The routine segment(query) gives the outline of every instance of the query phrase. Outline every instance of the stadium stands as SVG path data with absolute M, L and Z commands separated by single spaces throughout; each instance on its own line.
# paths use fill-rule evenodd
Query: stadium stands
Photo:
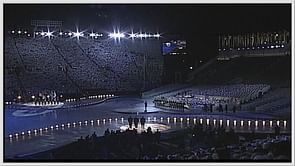
M 10 73 L 6 73 L 5 78 L 6 82 L 13 82 L 16 84 L 10 84 L 6 94 L 12 94 L 12 91 L 18 90 L 19 95 L 22 88 L 30 91 L 55 90 L 59 93 L 79 93 L 84 94 L 91 91 L 98 91 L 102 93 L 113 92 L 121 93 L 122 92 L 137 92 L 144 91 L 160 86 L 161 82 L 163 67 L 163 61 L 160 50 L 160 44 L 158 40 L 135 41 L 121 40 L 120 42 L 109 39 L 96 40 L 80 38 L 80 40 L 69 38 L 54 38 L 50 40 L 48 38 L 40 37 L 35 38 L 31 37 L 7 35 L 5 45 L 5 55 L 6 59 L 5 68 L 12 71 Z M 17 84 L 18 77 L 21 83 Z M 17 73 L 16 68 L 20 68 Z

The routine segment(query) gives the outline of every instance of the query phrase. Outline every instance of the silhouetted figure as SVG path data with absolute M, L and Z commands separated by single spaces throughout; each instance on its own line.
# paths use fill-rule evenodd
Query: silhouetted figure
M 218 108 L 219 110 L 219 112 L 222 112 L 222 105 L 220 103 Z
M 108 128 L 107 130 L 105 130 L 104 136 L 106 136 L 110 135 L 110 132 Z
M 149 135 L 153 134 L 152 133 L 151 127 L 148 127 L 147 130 L 147 134 Z
M 134 123 L 136 129 L 138 126 L 139 120 L 140 119 L 136 117 L 135 119 L 134 117 Z
M 143 117 L 140 119 L 141 127 L 144 128 L 145 122 L 145 118 Z
M 132 128 L 132 123 L 133 119 L 134 118 L 130 117 L 128 119 L 129 128 Z
M 91 139 L 95 140 L 97 137 L 96 133 L 94 132 L 91 137 Z
M 214 105 L 210 104 L 210 112 L 213 112 L 213 106 Z
M 204 106 L 204 111 L 206 111 L 207 113 L 208 107 L 206 103 Z
M 234 104 L 233 109 L 233 113 L 237 112 L 236 111 L 236 106 Z
M 226 114 L 228 111 L 228 105 L 226 103 L 225 108 Z
M 145 106 L 145 108 L 144 112 L 147 112 L 147 102 L 145 100 L 145 104 L 144 102 Z
M 275 130 L 275 135 L 279 135 L 280 133 L 280 128 L 277 124 L 274 128 Z
M 159 143 L 160 142 L 160 138 L 161 134 L 158 128 L 157 131 L 155 133 L 155 139 L 156 143 Z

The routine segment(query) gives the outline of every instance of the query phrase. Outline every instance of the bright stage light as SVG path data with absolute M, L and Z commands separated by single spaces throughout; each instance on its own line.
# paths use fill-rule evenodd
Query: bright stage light
M 16 32 L 12 30 L 11 33 L 14 34 Z
M 41 35 L 44 36 L 45 34 L 45 32 L 41 32 Z
M 60 32 L 59 31 L 59 35 L 62 35 L 64 33 Z
M 19 29 L 18 34 L 21 34 L 21 31 Z
M 70 36 L 73 34 L 70 32 L 67 34 Z

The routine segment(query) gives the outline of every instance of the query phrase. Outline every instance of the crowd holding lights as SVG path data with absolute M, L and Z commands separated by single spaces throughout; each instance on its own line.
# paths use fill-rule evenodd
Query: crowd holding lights
M 83 32 L 79 32 L 78 30 L 75 32 L 70 31 L 68 32 L 59 31 L 57 32 L 50 31 L 48 30 L 47 32 L 41 31 L 37 31 L 33 33 L 35 37 L 41 36 L 42 37 L 46 37 L 50 38 L 55 37 L 68 37 L 75 37 L 78 39 L 81 37 L 88 38 L 88 37 L 93 39 L 93 38 L 97 39 L 100 37 L 102 37 L 106 35 L 102 33 L 96 33 L 94 32 L 88 33 L 84 31 Z M 129 38 L 133 39 L 140 38 L 140 39 L 147 38 L 158 38 L 158 39 L 162 36 L 158 33 L 154 34 L 146 33 L 123 33 L 118 31 L 118 32 L 109 33 L 107 36 L 114 39 Z M 9 32 L 11 33 L 9 34 L 25 35 L 29 37 L 32 35 L 26 31 L 16 30 L 18 31 L 13 30 Z

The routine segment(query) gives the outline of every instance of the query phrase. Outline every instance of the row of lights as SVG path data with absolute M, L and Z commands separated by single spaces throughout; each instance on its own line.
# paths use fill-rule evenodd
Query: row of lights
M 283 48 L 286 46 L 282 45 L 273 45 L 269 46 L 263 46 L 259 47 L 259 46 L 255 48 L 256 47 L 252 47 L 252 50 L 259 49 L 266 49 L 264 48 L 270 49 L 268 48 L 272 49 L 279 48 Z M 246 50 L 244 49 L 249 50 L 251 49 L 248 47 L 246 48 L 237 48 L 238 51 L 242 50 Z M 223 48 L 225 49 L 219 49 L 219 51 L 225 51 L 228 49 Z M 229 50 L 233 50 L 233 48 L 229 48 Z
M 54 33 L 58 33 L 55 35 L 62 36 L 77 37 L 78 39 L 81 37 L 85 37 L 90 36 L 88 37 L 95 38 L 101 37 L 105 36 L 101 33 L 93 33 L 95 32 L 89 33 L 85 33 L 77 31 L 75 32 L 51 32 L 49 31 L 45 32 L 41 31 L 39 32 L 34 32 L 34 35 L 37 36 L 42 36 L 50 38 L 51 37 L 55 36 Z M 151 38 L 151 37 L 155 38 L 159 38 L 161 37 L 159 33 L 155 34 L 139 33 L 134 33 L 132 32 L 131 34 L 118 32 L 108 33 L 108 37 L 116 39 L 125 38 L 128 36 L 128 38 L 134 39 L 135 38 L 141 38 L 139 39 L 146 38 Z M 26 31 L 23 32 L 19 30 L 17 31 L 12 30 L 11 33 L 12 34 L 17 34 L 21 35 L 22 34 L 26 34 L 29 36 L 31 35 Z
M 114 94 L 109 94 L 105 95 L 101 95 L 89 96 L 87 98 L 89 99 L 105 98 L 114 97 Z M 72 102 L 76 101 L 76 99 L 66 99 L 66 102 Z M 79 99 L 81 100 L 85 100 L 86 99 L 86 97 L 82 97 L 82 98 Z
M 88 125 L 88 121 L 93 127 L 95 121 L 94 120 L 90 120 L 90 121 L 85 120 L 84 122 L 80 121 L 76 123 L 77 122 L 69 123 L 69 122 L 65 124 L 64 123 L 60 125 L 52 125 L 49 127 L 41 128 L 38 130 L 36 129 L 32 130 L 28 130 L 26 134 L 31 135 L 31 133 L 34 133 L 36 136 L 39 130 L 40 135 L 44 130 L 46 132 L 51 129 L 51 130 L 55 129 L 58 130 L 60 126 L 63 130 L 66 125 L 68 129 L 69 128 L 72 126 L 75 127 L 77 126 L 75 125 L 82 126 L 82 124 Z M 102 121 L 103 124 L 106 124 L 107 120 L 110 123 L 112 123 L 112 118 L 107 119 L 105 118 L 101 120 L 97 118 L 96 122 L 98 126 L 101 122 Z M 206 122 L 206 126 L 210 124 L 210 119 L 207 118 L 207 119 L 200 118 L 199 120 L 200 124 L 202 124 Z M 13 134 L 11 134 L 10 133 L 9 138 L 12 139 L 14 135 L 17 139 L 19 135 L 25 136 L 25 132 L 24 131 L 20 133 L 22 134 L 17 133 Z M 248 121 L 240 120 L 240 126 L 243 127 L 244 125 L 244 123 L 247 123 L 249 127 L 253 121 L 249 120 Z M 171 117 L 167 117 L 167 121 L 169 125 L 171 119 L 174 123 L 178 122 L 176 117 L 172 118 Z M 153 121 L 157 121 L 157 117 L 152 117 L 154 118 L 148 117 L 148 122 Z M 255 120 L 254 123 L 256 127 L 258 127 L 258 123 L 262 121 Z M 271 128 L 273 126 L 273 122 L 271 119 L 268 123 Z M 227 126 L 230 126 L 230 120 L 228 119 L 225 121 Z M 285 119 L 283 122 L 284 127 L 288 126 L 287 125 L 287 121 Z M 213 125 L 217 125 L 216 124 L 218 121 L 215 119 L 213 119 Z M 222 125 L 224 121 L 221 118 L 219 121 L 220 126 L 221 125 Z M 236 126 L 237 126 L 237 120 L 233 120 L 233 125 Z M 263 128 L 266 124 L 266 122 L 264 119 L 262 122 Z M 278 119 L 276 122 L 277 127 L 278 126 L 280 126 L 280 122 Z M 184 118 L 180 117 L 179 120 L 182 124 L 184 119 Z M 197 118 L 193 118 L 193 123 L 196 124 L 197 120 Z M 186 118 L 187 123 L 189 123 L 191 119 L 192 118 Z M 119 119 L 117 118 L 116 118 L 113 120 L 117 123 Z M 122 116 L 121 119 L 122 125 L 124 121 L 124 119 Z M 160 121 L 163 122 L 164 118 L 162 117 L 161 116 Z
M 28 130 L 27 132 L 22 131 L 21 133 L 9 134 L 9 138 L 11 139 L 15 136 L 17 139 L 19 135 L 20 136 L 25 136 L 26 134 L 26 133 L 30 136 L 33 132 L 36 136 L 39 132 L 41 135 L 43 131 L 48 132 L 50 130 L 54 130 L 54 129 L 58 130 L 60 127 L 63 130 L 65 127 L 70 128 L 71 126 L 75 128 L 76 126 L 80 126 L 81 127 L 83 123 L 86 127 L 87 126 L 89 122 L 93 127 L 95 121 L 93 120 L 87 121 L 89 120 L 85 120 L 84 122 L 82 121 L 70 123 L 71 122 L 66 123 L 63 123 L 59 125 L 58 124 L 49 126 L 50 127 L 40 128 L 39 130 L 37 129 Z M 106 124 L 107 122 L 112 123 L 112 118 L 107 119 L 106 118 L 102 119 L 97 119 L 96 122 L 98 126 L 101 123 Z M 120 120 L 118 118 L 114 118 L 114 120 L 116 123 Z M 124 121 L 124 119 L 122 116 L 121 118 L 121 123 L 125 122 Z
M 106 95 L 102 95 L 90 96 L 87 98 L 92 99 L 103 98 L 114 97 L 114 94 L 110 94 Z
M 27 133 L 29 135 L 34 132 L 35 136 L 38 132 L 42 133 L 42 131 L 48 131 L 49 129 L 53 130 L 54 129 L 58 129 L 60 126 L 63 130 L 66 125 L 69 129 L 71 126 L 76 127 L 76 125 L 82 126 L 82 124 L 88 125 L 88 121 L 93 127 L 95 121 L 94 120 L 90 120 L 90 121 L 85 120 L 84 122 L 80 121 L 77 124 L 76 122 L 63 124 L 59 125 L 52 125 L 49 127 L 41 128 L 38 130 L 36 129 L 32 130 L 28 130 Z M 242 127 L 247 123 L 249 127 L 253 122 L 257 128 L 261 120 L 250 121 L 252 120 L 240 120 L 240 126 Z M 112 118 L 108 118 L 108 119 L 105 118 L 100 121 L 100 119 L 96 120 L 98 126 L 101 122 L 105 125 L 107 121 L 112 124 Z M 209 125 L 212 120 L 212 119 L 199 118 L 199 123 L 201 124 L 206 123 L 204 124 Z M 280 120 L 274 121 L 271 120 L 267 122 L 271 128 L 274 124 L 275 121 L 277 126 L 280 126 Z M 230 121 L 232 121 L 228 119 L 226 120 L 219 119 L 219 124 L 222 125 L 224 124 L 222 123 L 226 123 L 227 126 L 230 126 Z M 186 118 L 186 122 L 188 123 L 192 120 L 194 124 L 196 124 L 198 120 L 197 118 Z M 174 123 L 178 122 L 176 117 L 172 118 L 168 117 L 166 118 L 169 125 L 171 119 Z M 25 132 L 21 132 L 21 134 L 17 133 L 13 134 L 15 135 L 10 134 L 9 137 L 11 140 L 13 136 L 17 137 L 20 135 L 25 135 Z M 157 117 L 148 117 L 148 122 L 153 121 L 157 121 Z M 218 123 L 218 119 L 213 119 L 213 125 L 217 125 L 215 124 Z M 178 118 L 181 123 L 183 123 L 184 119 L 185 118 L 182 117 Z M 234 126 L 237 126 L 237 120 L 232 120 Z M 266 124 L 266 121 L 262 119 L 262 124 L 264 128 Z M 287 126 L 287 122 L 285 119 L 283 122 L 283 126 L 285 127 Z M 123 117 L 121 117 L 121 118 L 121 123 L 125 122 Z M 117 123 L 119 119 L 115 117 L 114 121 Z M 159 121 L 163 122 L 164 118 L 162 116 Z
M 27 35 L 29 38 L 31 35 L 32 34 L 28 33 L 28 31 L 24 30 L 25 31 L 17 30 L 13 30 L 12 29 L 11 34 L 22 35 Z

